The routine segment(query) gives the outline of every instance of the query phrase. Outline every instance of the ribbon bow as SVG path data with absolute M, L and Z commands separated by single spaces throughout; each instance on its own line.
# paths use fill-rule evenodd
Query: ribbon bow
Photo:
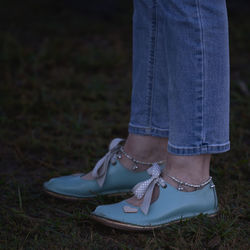
M 121 145 L 119 145 L 121 141 L 124 141 L 124 139 L 118 138 L 114 138 L 109 145 L 109 150 L 96 164 L 94 168 L 91 173 L 92 177 L 96 180 L 100 187 L 102 187 L 105 181 L 108 168 L 110 160 L 115 157 L 115 155 L 119 150 Z
M 140 206 L 141 209 L 144 214 L 147 214 L 151 203 L 153 191 L 156 184 L 163 186 L 161 187 L 166 187 L 166 184 L 164 180 L 160 177 L 161 171 L 161 170 L 160 166 L 156 163 L 154 163 L 147 171 L 150 176 L 151 174 L 151 178 L 145 181 L 138 183 L 132 190 L 137 199 L 141 199 L 144 197 L 142 204 Z

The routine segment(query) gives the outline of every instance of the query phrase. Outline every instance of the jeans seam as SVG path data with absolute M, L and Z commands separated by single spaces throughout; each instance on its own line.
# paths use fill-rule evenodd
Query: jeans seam
M 157 136 L 155 137 L 168 138 L 169 136 L 169 132 L 166 128 L 166 130 L 158 129 L 154 127 L 145 127 L 147 128 L 139 127 L 135 127 L 130 124 L 129 124 L 128 128 L 128 132 L 133 134 L 144 135 Z
M 175 145 L 170 142 L 168 142 L 169 145 L 174 148 L 179 149 L 197 149 L 202 147 L 202 145 L 194 147 L 178 146 Z M 229 140 L 228 142 L 220 144 L 209 144 L 205 146 L 208 147 L 219 147 L 217 146 L 222 147 L 227 145 L 231 142 Z
M 181 147 L 172 145 L 169 141 L 168 143 L 168 148 L 167 146 L 168 152 L 178 155 L 192 155 L 209 154 L 222 153 L 230 150 L 230 141 L 229 141 L 225 144 L 226 143 L 216 145 L 212 144 L 208 145 L 201 145 L 197 147 Z
M 201 76 L 202 88 L 201 92 L 202 97 L 201 112 L 201 140 L 203 144 L 205 141 L 204 122 L 204 101 L 205 95 L 204 91 L 205 79 L 205 69 L 204 71 L 205 65 L 205 55 L 204 40 L 203 27 L 201 14 L 200 7 L 200 0 L 196 0 L 197 19 L 198 19 L 200 31 L 201 52 L 202 56 L 202 62 L 201 71 L 202 75 Z
M 148 89 L 146 102 L 148 107 L 148 114 L 147 125 L 148 123 L 150 127 L 151 126 L 152 118 L 152 103 L 153 89 L 153 85 L 155 73 L 155 56 L 156 42 L 157 26 L 157 22 L 156 17 L 157 19 L 156 8 L 156 0 L 152 0 L 153 4 L 152 9 L 152 17 L 151 28 L 150 45 L 149 54 L 148 73 Z
M 130 126 L 135 128 L 144 129 L 152 129 L 150 128 L 155 129 L 161 131 L 169 131 L 169 129 L 165 129 L 156 127 L 154 126 L 146 127 L 134 124 L 130 122 L 129 125 Z

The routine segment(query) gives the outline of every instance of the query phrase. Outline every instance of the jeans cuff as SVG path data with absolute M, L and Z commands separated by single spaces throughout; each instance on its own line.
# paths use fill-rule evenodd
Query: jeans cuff
M 169 133 L 168 129 L 164 129 L 152 127 L 145 127 L 134 125 L 133 125 L 130 123 L 129 122 L 128 128 L 128 132 L 133 134 L 146 135 L 161 137 L 169 138 L 168 137 Z
M 194 155 L 207 154 L 211 154 L 222 153 L 230 150 L 230 142 L 228 141 L 227 143 L 219 144 L 210 144 L 203 145 L 196 147 L 186 147 L 176 146 L 172 144 L 170 143 L 172 142 L 168 142 L 168 152 L 178 155 Z

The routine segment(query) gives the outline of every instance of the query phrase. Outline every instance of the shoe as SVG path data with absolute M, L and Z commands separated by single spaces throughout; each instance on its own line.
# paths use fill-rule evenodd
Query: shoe
M 45 192 L 56 197 L 64 199 L 73 200 L 82 200 L 95 197 L 98 195 L 119 195 L 130 192 L 132 188 L 136 183 L 140 182 L 149 178 L 151 176 L 145 171 L 139 172 L 135 172 L 126 168 L 120 163 L 119 158 L 122 158 L 119 154 L 121 143 L 124 139 L 116 138 L 111 141 L 109 148 L 109 152 L 103 157 L 98 161 L 96 165 L 92 171 L 93 180 L 88 180 L 82 179 L 83 173 L 76 174 L 54 178 L 51 179 L 43 184 Z
M 91 217 L 95 220 L 111 227 L 127 230 L 144 231 L 160 228 L 168 225 L 174 223 L 203 214 L 210 216 L 217 215 L 218 207 L 217 197 L 215 187 L 212 180 L 201 189 L 191 192 L 186 192 L 180 191 L 165 181 L 160 176 L 160 168 L 156 164 L 147 170 L 151 173 L 151 178 L 136 185 L 133 191 L 137 198 L 139 199 L 143 198 L 143 202 L 139 207 L 131 205 L 124 200 L 115 204 L 98 206 L 92 214 Z M 152 193 L 155 185 L 159 185 L 159 195 L 157 200 L 151 204 Z

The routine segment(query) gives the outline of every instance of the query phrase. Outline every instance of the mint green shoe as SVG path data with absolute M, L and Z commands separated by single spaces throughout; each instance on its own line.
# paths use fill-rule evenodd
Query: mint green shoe
M 109 146 L 109 152 L 103 157 L 98 161 L 96 165 L 92 171 L 93 180 L 88 180 L 82 179 L 83 173 L 59 177 L 51 179 L 43 184 L 45 192 L 56 197 L 65 199 L 76 200 L 86 199 L 94 197 L 98 195 L 117 195 L 126 193 L 131 191 L 132 187 L 137 183 L 147 179 L 150 177 L 147 171 L 135 172 L 124 167 L 122 165 L 119 161 L 120 156 L 119 153 L 121 145 L 120 143 L 125 140 L 118 138 L 114 138 L 111 142 Z
M 180 191 L 165 181 L 160 176 L 160 167 L 156 164 L 147 170 L 151 173 L 151 178 L 136 185 L 133 190 L 134 193 L 138 199 L 143 199 L 141 206 L 137 207 L 129 204 L 125 200 L 115 204 L 98 206 L 92 214 L 91 217 L 95 220 L 109 226 L 120 229 L 141 231 L 146 230 L 150 230 L 163 227 L 168 225 L 171 223 L 175 223 L 201 214 L 205 214 L 209 216 L 215 216 L 218 210 L 218 205 L 215 187 L 212 180 L 201 189 L 191 192 L 186 192 Z M 157 200 L 151 204 L 151 201 L 153 190 L 156 184 L 159 185 L 159 196 Z

